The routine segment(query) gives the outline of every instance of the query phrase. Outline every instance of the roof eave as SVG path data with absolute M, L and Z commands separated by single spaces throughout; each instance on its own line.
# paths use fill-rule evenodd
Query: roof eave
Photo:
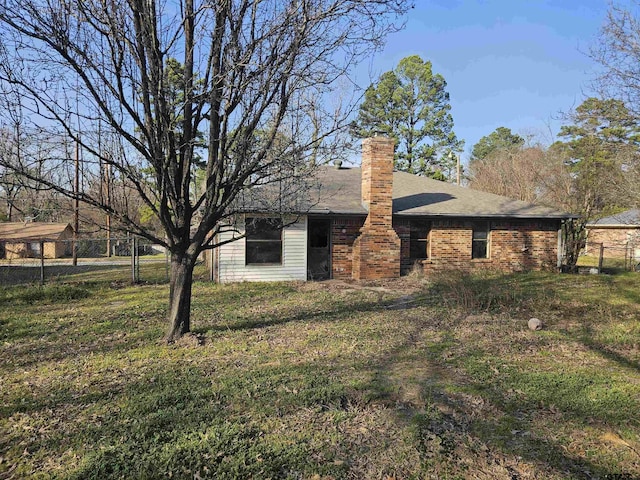
M 507 219 L 546 219 L 563 220 L 580 218 L 578 216 L 570 214 L 533 214 L 529 215 L 517 214 L 501 214 L 479 213 L 451 213 L 405 212 L 393 212 L 393 216 L 406 217 L 427 217 L 450 218 L 484 218 Z M 367 212 L 362 210 L 358 211 L 352 210 L 322 209 L 314 209 L 304 212 L 274 212 L 255 210 L 246 210 L 240 213 L 246 214 L 303 215 L 341 215 L 366 216 Z
M 394 212 L 393 215 L 400 216 L 414 217 L 418 216 L 425 217 L 460 218 L 477 218 L 522 219 L 555 219 L 562 220 L 579 218 L 575 215 L 565 214 L 529 214 L 531 215 L 500 213 L 502 214 L 480 213 L 438 213 L 416 212 Z
M 595 224 L 591 223 L 586 225 L 587 228 L 599 228 L 608 229 L 617 228 L 636 229 L 640 229 L 640 224 Z

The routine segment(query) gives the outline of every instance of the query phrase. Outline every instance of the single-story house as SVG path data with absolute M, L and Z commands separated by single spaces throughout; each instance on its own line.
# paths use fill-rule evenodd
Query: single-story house
M 591 222 L 586 225 L 587 235 L 585 249 L 585 253 L 593 255 L 599 255 L 601 244 L 603 247 L 603 257 L 612 258 L 640 258 L 640 210 L 632 209 Z
M 73 229 L 69 223 L 17 222 L 0 222 L 0 258 L 6 259 L 29 258 L 40 258 L 41 254 L 45 258 L 57 258 L 71 254 L 71 240 L 73 236 Z
M 246 213 L 236 220 L 235 232 L 222 233 L 218 240 L 225 241 L 237 236 L 241 239 L 219 246 L 214 252 L 215 280 L 222 282 L 273 280 L 340 279 L 366 280 L 398 277 L 416 268 L 426 273 L 450 269 L 495 269 L 510 271 L 557 269 L 560 263 L 561 222 L 573 216 L 555 210 L 403 172 L 393 171 L 394 144 L 392 139 L 379 136 L 363 140 L 361 168 L 321 167 L 316 177 L 321 193 L 319 201 L 308 210 L 298 215 L 294 224 L 269 213 Z

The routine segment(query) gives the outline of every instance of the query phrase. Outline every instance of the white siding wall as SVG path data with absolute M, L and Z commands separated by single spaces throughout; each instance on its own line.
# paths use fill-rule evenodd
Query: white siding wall
M 245 265 L 245 240 L 241 239 L 219 247 L 218 256 L 218 281 L 222 283 L 249 281 L 276 281 L 307 280 L 307 220 L 304 216 L 296 223 L 283 229 L 283 260 L 282 265 Z M 233 237 L 232 233 L 221 234 L 222 241 Z M 239 228 L 243 228 L 242 224 Z

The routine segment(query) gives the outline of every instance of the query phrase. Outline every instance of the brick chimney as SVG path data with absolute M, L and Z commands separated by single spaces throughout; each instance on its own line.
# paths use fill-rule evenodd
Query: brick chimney
M 357 280 L 364 280 L 400 277 L 400 240 L 392 226 L 392 198 L 393 176 L 394 142 L 391 138 L 376 136 L 362 140 L 362 184 L 361 188 L 362 202 L 369 212 L 359 237 L 355 240 L 353 247 L 353 278 Z

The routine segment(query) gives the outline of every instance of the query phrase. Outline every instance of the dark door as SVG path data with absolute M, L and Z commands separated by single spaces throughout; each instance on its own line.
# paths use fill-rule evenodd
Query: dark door
M 308 224 L 308 261 L 307 276 L 309 280 L 322 280 L 329 279 L 331 275 L 330 252 L 330 245 L 331 241 L 330 234 L 331 221 L 327 219 L 309 219 Z

